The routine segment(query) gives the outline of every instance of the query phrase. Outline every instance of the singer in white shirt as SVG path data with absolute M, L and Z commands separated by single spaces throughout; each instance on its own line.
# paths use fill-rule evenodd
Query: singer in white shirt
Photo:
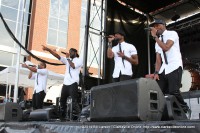
M 131 79 L 133 74 L 132 69 L 132 65 L 138 65 L 138 57 L 136 47 L 135 49 L 134 45 L 127 43 L 124 40 L 125 34 L 122 30 L 118 30 L 120 31 L 115 32 L 114 37 L 113 35 L 109 35 L 108 42 L 107 57 L 111 59 L 114 58 L 115 65 L 113 73 L 113 82 L 117 82 L 125 80 L 127 80 Z M 112 47 L 112 41 L 114 40 L 118 42 L 118 43 L 116 46 Z
M 185 103 L 180 93 L 181 82 L 183 65 L 182 64 L 182 59 L 180 51 L 179 41 L 179 37 L 176 31 L 169 31 L 166 29 L 166 25 L 164 21 L 160 19 L 155 19 L 155 20 L 151 25 L 150 23 L 151 29 L 151 34 L 156 42 L 155 46 L 156 56 L 156 60 L 154 78 L 158 83 L 164 94 L 167 94 L 174 95 L 179 102 L 184 111 L 187 112 L 189 108 L 188 109 L 187 103 Z
M 42 109 L 43 107 L 43 102 L 46 95 L 46 88 L 48 76 L 48 70 L 46 68 L 46 64 L 43 62 L 39 62 L 38 67 L 34 66 L 30 66 L 24 63 L 23 65 L 22 63 L 22 67 L 28 68 L 30 71 L 28 78 L 31 79 L 35 80 L 33 95 L 32 99 L 32 103 L 33 109 Z
M 72 48 L 69 50 L 69 53 L 65 53 L 66 57 L 62 57 L 59 55 L 54 51 L 47 47 L 43 45 L 43 50 L 47 51 L 49 52 L 59 60 L 66 65 L 66 69 L 63 86 L 61 92 L 60 102 L 61 110 L 60 118 L 63 122 L 65 120 L 66 114 L 66 102 L 68 97 L 71 97 L 72 99 L 72 103 L 73 113 L 74 115 L 78 115 L 80 112 L 81 111 L 77 101 L 78 99 L 78 90 L 79 76 L 80 70 L 83 64 L 82 60 L 79 57 L 78 52 L 76 49 Z

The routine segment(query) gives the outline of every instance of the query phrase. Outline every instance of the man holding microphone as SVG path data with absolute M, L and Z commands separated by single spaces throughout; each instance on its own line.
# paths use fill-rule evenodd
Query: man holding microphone
M 22 67 L 29 69 L 30 71 L 28 78 L 30 79 L 34 79 L 35 81 L 33 94 L 32 101 L 32 105 L 34 110 L 37 109 L 42 109 L 43 107 L 43 102 L 46 95 L 46 88 L 48 76 L 48 70 L 46 68 L 46 64 L 43 62 L 39 62 L 38 67 L 34 66 L 30 66 L 24 63 L 23 65 L 22 63 Z
M 109 35 L 108 40 L 108 46 L 107 53 L 107 57 L 111 59 L 114 58 L 115 65 L 113 75 L 113 82 L 117 82 L 125 80 L 127 80 L 131 79 L 133 74 L 132 69 L 132 65 L 138 65 L 138 58 L 137 51 L 134 45 L 129 43 L 125 42 L 124 37 L 125 37 L 125 33 L 122 31 L 120 30 L 114 33 L 116 34 L 113 35 Z M 118 42 L 118 43 L 116 46 L 112 47 L 112 41 L 114 40 Z

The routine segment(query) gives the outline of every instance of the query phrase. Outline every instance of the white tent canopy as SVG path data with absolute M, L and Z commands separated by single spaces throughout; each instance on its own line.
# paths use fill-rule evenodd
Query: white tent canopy
M 15 79 L 16 71 L 16 67 L 9 67 L 1 71 L 0 72 L 0 84 L 15 85 Z M 29 71 L 28 69 L 24 68 L 20 68 L 19 73 L 19 79 L 18 86 L 21 87 L 29 87 L 34 88 L 34 80 L 32 80 L 28 79 Z M 47 83 L 47 87 L 56 86 L 62 84 L 64 79 L 64 75 L 58 74 L 51 71 L 49 71 L 48 79 Z

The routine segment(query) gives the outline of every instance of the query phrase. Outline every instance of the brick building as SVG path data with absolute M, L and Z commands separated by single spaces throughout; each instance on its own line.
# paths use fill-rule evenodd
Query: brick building
M 81 15 L 80 17 L 81 11 L 81 0 L 71 1 L 65 5 L 69 7 L 68 14 L 68 22 L 64 21 L 68 26 L 68 33 L 66 38 L 65 38 L 67 43 L 61 47 L 54 46 L 56 45 L 54 44 L 48 44 L 48 39 L 47 41 L 48 35 L 48 26 L 50 23 L 50 19 L 49 21 L 50 16 L 49 13 L 50 15 L 51 4 L 49 0 L 42 1 L 38 0 L 34 0 L 36 1 L 33 1 L 32 12 L 30 32 L 30 38 L 29 47 L 28 49 L 37 56 L 50 62 L 52 62 L 61 63 L 55 59 L 48 53 L 44 53 L 44 51 L 42 51 L 42 46 L 40 45 L 46 45 L 51 48 L 55 49 L 59 48 L 59 55 L 61 50 L 64 51 L 68 51 L 70 47 L 76 48 L 78 51 L 79 49 L 80 27 L 80 23 Z M 63 74 L 65 71 L 65 66 L 59 66 L 47 65 L 47 69 L 54 71 L 54 72 Z M 31 57 L 30 61 L 36 63 L 37 61 Z M 31 90 L 33 89 L 28 89 Z M 30 94 L 32 93 L 27 93 Z
M 84 34 L 87 4 L 87 0 L 14 0 L 0 0 L 0 10 L 6 22 L 12 31 L 15 36 L 20 40 L 20 37 L 22 37 L 21 42 L 24 47 L 25 47 L 35 55 L 50 62 L 60 63 L 58 60 L 48 53 L 43 51 L 41 45 L 45 45 L 52 48 L 57 50 L 60 55 L 64 56 L 66 55 L 61 54 L 61 51 L 67 51 L 72 47 L 78 50 L 80 55 L 84 56 L 83 50 Z M 0 41 L 0 64 L 1 70 L 8 66 L 12 66 L 16 65 L 17 51 L 18 45 L 14 41 L 9 35 L 1 20 L 0 25 L 1 30 L 0 32 L 0 36 L 2 39 Z M 59 66 L 47 65 L 47 69 L 48 69 L 57 73 L 64 74 L 65 70 L 65 66 Z M 33 58 L 29 56 L 22 50 L 22 54 L 20 57 L 20 62 L 26 61 L 27 59 L 36 64 L 38 62 Z M 32 94 L 32 89 L 26 89 L 27 93 L 26 98 L 31 100 Z M 97 74 L 97 69 L 91 66 L 90 72 Z M 19 36 L 20 28 L 22 28 L 21 35 L 23 36 Z M 23 22 L 23 28 L 19 26 Z

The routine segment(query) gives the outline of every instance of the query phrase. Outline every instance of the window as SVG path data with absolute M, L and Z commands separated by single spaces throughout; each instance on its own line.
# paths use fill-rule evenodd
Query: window
M 48 30 L 48 38 L 47 42 L 48 44 L 60 47 L 66 48 L 67 46 L 67 39 L 68 21 L 69 4 L 69 0 L 51 0 L 50 7 L 49 19 Z
M 30 22 L 31 12 L 32 0 L 25 0 L 27 1 L 21 0 L 0 0 L 0 2 L 1 12 L 5 20 L 12 32 L 16 37 L 17 38 L 21 38 L 19 37 L 19 33 L 22 29 L 21 27 L 20 29 L 21 21 L 24 14 L 23 24 L 22 39 L 22 45 L 26 47 L 28 46 L 28 41 Z M 11 37 L 5 28 L 4 24 L 3 23 L 1 19 L 0 22 L 0 46 L 7 46 L 8 49 L 4 49 L 3 51 L 0 51 L 0 65 L 7 66 L 15 65 L 16 61 L 16 55 L 12 53 L 8 53 L 10 47 L 13 48 L 17 48 L 17 45 Z M 21 55 L 20 60 L 23 60 L 23 56 L 22 57 Z M 25 10 L 23 10 L 24 8 L 25 6 Z

